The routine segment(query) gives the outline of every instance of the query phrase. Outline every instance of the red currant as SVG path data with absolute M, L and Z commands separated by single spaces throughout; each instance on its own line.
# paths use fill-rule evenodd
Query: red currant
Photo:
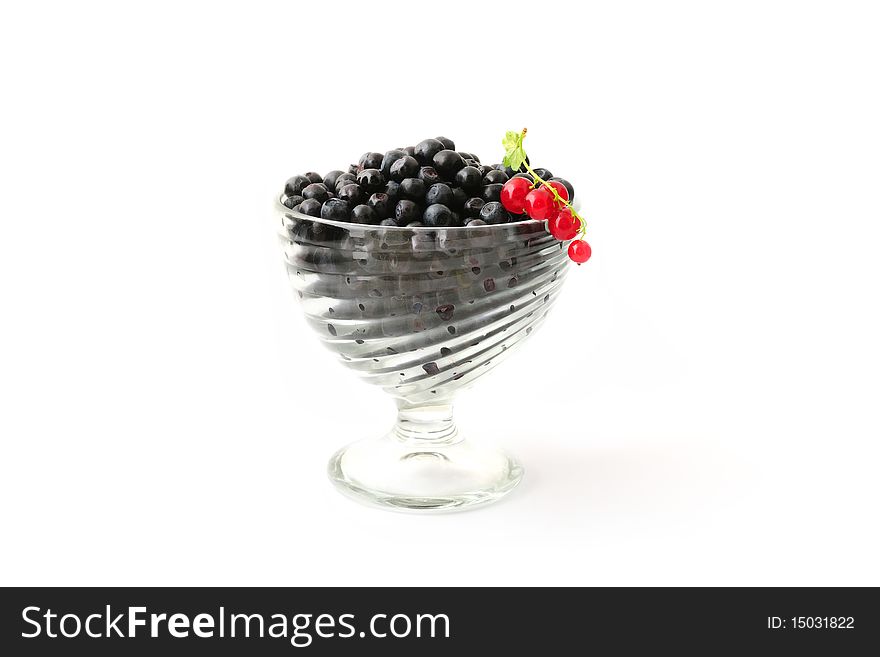
M 536 220 L 542 221 L 551 216 L 556 206 L 555 198 L 552 193 L 547 190 L 542 188 L 530 190 L 525 198 L 525 210 L 529 217 Z
M 506 210 L 514 214 L 523 214 L 525 207 L 525 199 L 530 190 L 531 186 L 530 182 L 524 178 L 512 178 L 503 185 L 500 196 L 500 201 Z
M 563 184 L 557 181 L 552 181 L 552 180 L 545 183 L 550 187 L 554 188 L 561 198 L 565 201 L 569 201 L 569 196 L 568 191 Z
M 581 264 L 587 261 L 591 256 L 591 247 L 586 241 L 580 240 L 575 240 L 570 243 L 568 250 L 568 253 L 571 260 L 578 264 Z
M 577 235 L 580 223 L 579 219 L 573 216 L 570 208 L 565 207 L 553 218 L 548 221 L 548 225 L 549 231 L 556 239 L 564 241 L 572 239 Z

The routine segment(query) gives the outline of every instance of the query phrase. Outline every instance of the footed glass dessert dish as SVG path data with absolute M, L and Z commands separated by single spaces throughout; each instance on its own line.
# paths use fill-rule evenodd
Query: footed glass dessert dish
M 423 511 L 461 510 L 496 501 L 518 485 L 524 470 L 512 457 L 464 437 L 452 419 L 455 395 L 509 356 L 542 322 L 555 301 L 566 276 L 568 259 L 564 244 L 546 232 L 544 222 L 530 220 L 494 225 L 439 228 L 365 225 L 314 218 L 287 208 L 279 199 L 277 210 L 281 218 L 280 240 L 288 274 L 310 326 L 330 350 L 366 380 L 381 387 L 397 401 L 397 421 L 388 433 L 355 442 L 335 453 L 329 464 L 329 477 L 340 491 L 361 501 L 398 510 Z

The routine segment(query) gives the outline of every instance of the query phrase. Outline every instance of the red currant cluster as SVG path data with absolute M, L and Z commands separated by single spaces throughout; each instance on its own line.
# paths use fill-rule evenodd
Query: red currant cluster
M 562 241 L 574 240 L 569 244 L 568 255 L 575 263 L 581 264 L 591 257 L 591 248 L 585 240 L 572 238 L 585 233 L 586 224 L 571 205 L 570 187 L 556 179 L 546 181 L 534 170 L 530 166 L 523 144 L 528 129 L 524 129 L 520 132 L 508 131 L 502 142 L 505 149 L 503 165 L 515 171 L 523 169 L 529 174 L 516 174 L 505 183 L 500 194 L 500 200 L 503 206 L 508 212 L 520 215 L 524 213 L 532 219 L 547 222 L 547 230 L 556 238 Z
M 535 180 L 533 184 L 525 177 L 514 177 L 507 181 L 502 188 L 500 200 L 505 209 L 514 214 L 525 214 L 532 219 L 547 222 L 548 232 L 561 241 L 573 240 L 582 230 L 583 225 L 582 220 L 573 210 L 570 204 L 568 191 L 562 183 L 553 180 L 545 182 L 532 173 Z M 571 242 L 568 249 L 569 258 L 578 264 L 585 262 L 591 257 L 591 248 L 586 241 L 579 239 Z

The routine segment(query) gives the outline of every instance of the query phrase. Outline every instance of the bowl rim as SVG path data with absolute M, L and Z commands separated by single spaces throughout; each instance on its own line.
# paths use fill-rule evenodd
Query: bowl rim
M 467 231 L 493 229 L 501 229 L 513 226 L 543 224 L 546 231 L 546 222 L 529 218 L 524 220 L 499 224 L 487 224 L 483 226 L 453 226 L 439 227 L 419 226 L 415 227 L 401 226 L 382 226 L 374 224 L 363 224 L 325 219 L 304 214 L 293 210 L 284 205 L 282 199 L 287 197 L 283 193 L 275 199 L 276 210 L 294 217 L 332 226 L 347 228 L 355 227 L 361 229 L 380 229 L 390 231 L 400 231 L 423 232 L 440 230 L 449 231 Z

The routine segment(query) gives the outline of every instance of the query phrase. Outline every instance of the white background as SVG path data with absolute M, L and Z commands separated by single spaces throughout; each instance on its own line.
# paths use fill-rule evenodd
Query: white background
M 467 584 L 880 585 L 878 513 L 880 208 L 880 22 L 873 3 L 807 2 L 535 4 L 537 3 L 151 3 L 6 3 L 1 15 L 0 236 L 0 584 L 222 585 Z M 384 432 L 394 417 L 391 400 L 344 370 L 308 331 L 287 284 L 276 242 L 272 198 L 292 173 L 343 167 L 369 149 L 382 151 L 443 133 L 489 162 L 500 159 L 503 131 L 527 126 L 530 159 L 573 181 L 589 219 L 594 258 L 570 276 L 563 297 L 530 345 L 460 398 L 457 418 L 469 434 L 499 440 L 524 461 L 527 478 L 510 498 L 483 511 L 432 517 L 392 514 L 356 505 L 337 494 L 325 479 L 325 459 L 345 441 Z

